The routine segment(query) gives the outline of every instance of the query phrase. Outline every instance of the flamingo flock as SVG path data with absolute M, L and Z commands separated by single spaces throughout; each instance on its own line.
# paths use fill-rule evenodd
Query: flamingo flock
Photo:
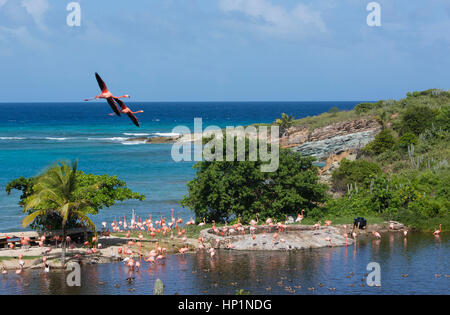
M 127 241 L 123 246 L 117 248 L 117 254 L 128 267 L 130 272 L 140 271 L 141 259 L 151 264 L 164 263 L 168 249 L 160 245 L 161 237 L 168 237 L 172 240 L 176 238 L 182 242 L 182 246 L 177 250 L 182 256 L 190 250 L 194 244 L 189 242 L 186 233 L 188 226 L 195 225 L 202 227 L 206 225 L 206 218 L 197 224 L 192 217 L 183 225 L 183 219 L 174 215 L 173 208 L 169 219 L 164 218 L 162 214 L 154 221 L 151 214 L 146 220 L 133 214 L 129 222 L 125 216 L 116 218 L 109 224 L 114 232 L 125 233 Z M 269 218 L 261 223 L 258 214 L 249 221 L 249 226 L 245 226 L 240 222 L 242 218 L 238 217 L 236 223 L 230 225 L 226 223 L 220 227 L 216 226 L 216 221 L 212 221 L 211 231 L 216 237 L 207 251 L 213 261 L 217 255 L 216 250 L 222 245 L 227 249 L 233 249 L 234 245 L 228 240 L 223 240 L 218 236 L 242 235 L 249 234 L 254 241 L 259 228 L 263 238 L 267 238 L 266 231 L 272 234 L 272 242 L 286 242 L 283 236 L 289 225 L 294 223 L 301 224 L 303 217 L 303 209 L 294 222 L 289 221 L 279 222 L 275 219 Z M 53 240 L 56 244 L 65 242 L 69 250 L 76 247 L 68 235 L 64 240 L 60 235 L 49 238 L 44 234 L 38 240 L 39 247 L 43 248 L 42 255 L 47 255 L 51 252 L 52 247 L 44 247 L 46 241 Z M 83 246 L 90 249 L 85 253 L 88 255 L 95 254 L 102 248 L 102 244 L 98 242 L 98 238 L 96 234 L 90 241 L 85 241 Z M 145 234 L 154 238 L 159 234 L 160 240 L 155 242 L 154 248 L 152 248 L 146 253 L 142 245 Z M 15 273 L 20 275 L 25 267 L 23 255 L 19 254 L 18 268 Z M 205 240 L 201 235 L 197 240 L 196 250 L 206 250 Z M 21 247 L 26 249 L 30 244 L 30 238 L 22 234 L 20 241 Z M 51 269 L 46 256 L 42 259 L 44 272 L 48 273 Z M 109 236 L 108 222 L 101 222 L 103 236 Z M 347 225 L 343 225 L 344 231 L 345 244 L 347 247 L 348 241 Z M 322 239 L 328 243 L 330 247 L 334 247 L 332 238 L 328 236 Z M 371 233 L 376 240 L 383 238 L 380 233 L 374 230 Z M 442 227 L 440 223 L 439 228 L 432 233 L 435 237 L 440 237 Z M 321 220 L 313 225 L 313 229 L 321 229 Z M 324 227 L 332 226 L 332 221 L 324 220 Z M 402 233 L 406 240 L 409 231 L 404 227 Z M 358 234 L 353 230 L 352 236 L 355 240 Z M 7 270 L 2 267 L 1 274 L 7 274 Z M 394 230 L 392 222 L 388 224 L 390 230 Z M 81 255 L 77 254 L 73 258 L 81 260 Z M 14 250 L 14 243 L 10 243 L 10 248 Z M 130 237 L 132 232 L 135 237 Z
M 115 96 L 110 92 L 105 83 L 98 73 L 96 71 L 95 75 L 96 79 L 101 91 L 101 93 L 92 98 L 88 98 L 83 101 L 87 101 L 101 99 L 105 99 L 110 106 L 113 111 L 114 112 L 107 115 L 114 116 L 114 115 L 121 116 L 121 113 L 126 114 L 136 127 L 140 127 L 139 122 L 135 114 L 142 113 L 145 111 L 141 110 L 133 112 L 120 98 L 130 98 L 130 95 L 126 94 L 121 96 Z M 118 104 L 120 107 L 120 111 L 117 105 Z

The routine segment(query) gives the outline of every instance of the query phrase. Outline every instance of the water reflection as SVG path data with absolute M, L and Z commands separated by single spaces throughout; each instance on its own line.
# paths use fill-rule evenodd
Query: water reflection
M 154 282 L 158 277 L 164 282 L 166 294 L 234 294 L 236 290 L 245 289 L 254 294 L 449 294 L 449 273 L 450 249 L 447 235 L 436 238 L 427 234 L 411 233 L 406 237 L 401 233 L 386 233 L 380 241 L 372 238 L 358 240 L 356 246 L 315 249 L 292 252 L 245 252 L 218 250 L 216 257 L 212 260 L 207 252 L 202 253 L 168 256 L 165 262 L 156 264 L 141 261 L 141 268 L 134 273 L 134 281 L 128 282 L 129 272 L 128 267 L 122 263 L 82 266 L 82 287 L 67 287 L 65 279 L 66 271 L 56 271 L 46 274 L 41 270 L 27 270 L 21 275 L 16 275 L 11 272 L 0 280 L 0 293 L 5 294 L 152 294 Z M 381 264 L 382 287 L 368 287 L 363 280 L 367 264 L 373 261 Z M 434 274 L 443 274 L 439 278 Z

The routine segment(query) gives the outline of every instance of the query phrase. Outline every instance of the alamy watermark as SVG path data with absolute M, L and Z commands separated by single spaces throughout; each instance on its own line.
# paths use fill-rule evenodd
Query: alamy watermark
M 69 27 L 76 27 L 74 26 L 80 27 L 81 25 L 81 7 L 79 3 L 77 2 L 71 2 L 67 4 L 66 9 L 66 10 L 71 12 L 66 16 L 66 22 Z
M 366 281 L 368 286 L 377 286 L 377 287 L 381 286 L 381 268 L 379 263 L 375 262 L 371 262 L 366 266 L 367 271 L 371 271 L 368 275 Z
M 381 7 L 379 3 L 377 2 L 371 2 L 366 6 L 367 11 L 371 11 L 368 15 L 366 21 L 368 26 L 373 27 L 380 27 L 381 25 Z
M 66 280 L 67 285 L 70 287 L 78 286 L 79 288 L 81 285 L 81 267 L 79 263 L 74 262 L 70 262 L 67 266 L 66 271 L 67 271 L 71 272 L 67 275 Z
M 273 172 L 277 170 L 279 166 L 279 126 L 270 126 L 270 134 L 268 126 L 255 126 L 239 127 L 227 126 L 225 132 L 217 126 L 209 126 L 203 130 L 202 118 L 194 118 L 194 130 L 193 134 L 187 126 L 177 126 L 171 132 L 183 135 L 175 143 L 172 147 L 171 154 L 172 158 L 175 162 L 186 161 L 236 161 L 262 161 L 261 168 L 261 172 Z M 248 139 L 248 157 L 246 153 L 246 139 Z M 203 145 L 204 139 L 207 139 L 207 143 Z M 224 132 L 226 140 L 224 142 Z

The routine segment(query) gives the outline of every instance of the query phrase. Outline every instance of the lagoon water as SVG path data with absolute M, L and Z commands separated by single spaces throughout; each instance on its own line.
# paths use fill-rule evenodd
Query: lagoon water
M 252 294 L 450 294 L 450 257 L 449 234 L 443 234 L 439 239 L 429 233 L 416 233 L 410 232 L 405 240 L 402 233 L 384 233 L 381 240 L 368 239 L 362 240 L 355 246 L 294 251 L 263 252 L 257 251 L 246 252 L 219 250 L 215 259 L 211 260 L 208 254 L 203 252 L 192 254 L 168 256 L 164 264 L 149 264 L 144 262 L 140 271 L 136 272 L 134 282 L 130 284 L 125 280 L 129 276 L 127 267 L 122 263 L 116 263 L 101 265 L 92 265 L 81 267 L 81 287 L 67 287 L 65 279 L 67 274 L 63 271 L 56 271 L 46 274 L 41 270 L 27 270 L 21 275 L 17 275 L 12 272 L 6 276 L 0 276 L 0 294 L 152 294 L 155 280 L 160 278 L 165 286 L 165 294 L 234 294 L 239 289 L 247 290 Z M 368 262 L 378 262 L 381 268 L 381 287 L 369 287 L 361 278 L 366 278 L 365 273 L 370 273 L 366 269 Z M 285 287 L 289 287 L 296 292 L 288 292 Z M 355 274 L 347 278 L 351 273 Z
M 333 105 L 345 111 L 352 108 L 359 102 L 253 102 L 241 103 L 237 102 L 179 103 L 128 103 L 133 110 L 142 109 L 146 112 L 137 115 L 141 123 L 141 128 L 135 127 L 126 116 L 120 117 L 111 117 L 107 115 L 110 111 L 109 105 L 103 102 L 63 103 L 0 103 L 0 219 L 0 232 L 17 231 L 22 229 L 20 224 L 23 214 L 18 205 L 19 192 L 15 191 L 8 197 L 5 192 L 5 186 L 12 180 L 21 176 L 34 176 L 51 163 L 61 159 L 69 160 L 78 159 L 80 169 L 88 173 L 117 175 L 121 179 L 125 180 L 131 189 L 146 195 L 147 199 L 143 202 L 131 200 L 117 204 L 108 209 L 103 209 L 93 219 L 98 226 L 102 221 L 111 222 L 115 216 L 126 216 L 130 218 L 132 207 L 139 216 L 146 217 L 150 214 L 157 215 L 169 215 L 172 208 L 184 219 L 188 219 L 193 214 L 187 209 L 180 208 L 178 202 L 186 192 L 186 182 L 192 179 L 195 174 L 192 168 L 193 162 L 185 162 L 175 163 L 171 157 L 171 144 L 150 145 L 137 142 L 126 142 L 127 139 L 142 136 L 169 135 L 175 126 L 184 125 L 193 129 L 194 118 L 199 117 L 203 119 L 203 128 L 213 124 L 219 127 L 234 126 L 243 126 L 253 123 L 271 123 L 284 112 L 299 118 L 328 111 Z
M 193 214 L 177 203 L 186 192 L 186 182 L 194 177 L 193 162 L 174 163 L 170 156 L 171 145 L 165 144 L 153 145 L 124 141 L 128 138 L 169 134 L 176 125 L 185 125 L 192 128 L 194 117 L 203 117 L 203 125 L 234 126 L 260 122 L 273 122 L 283 111 L 299 118 L 324 112 L 333 106 L 343 109 L 352 109 L 359 102 L 310 102 L 198 103 L 130 103 L 131 109 L 144 109 L 145 113 L 140 115 L 141 128 L 134 127 L 127 117 L 108 117 L 109 108 L 105 102 L 75 103 L 0 104 L 0 161 L 2 168 L 0 175 L 0 232 L 18 231 L 23 214 L 17 204 L 20 195 L 16 192 L 7 197 L 4 188 L 8 182 L 18 177 L 36 175 L 46 166 L 59 159 L 79 159 L 79 168 L 89 173 L 117 175 L 133 190 L 145 194 L 148 200 L 142 202 L 130 200 L 102 210 L 93 218 L 94 222 L 111 221 L 118 215 L 130 217 L 132 207 L 141 216 L 169 214 L 172 207 L 184 220 Z M 410 233 L 405 241 L 403 234 L 385 234 L 380 241 L 369 239 L 360 241 L 356 246 L 307 250 L 292 252 L 242 252 L 219 250 L 214 261 L 205 253 L 168 256 L 164 264 L 152 265 L 144 262 L 133 283 L 127 284 L 127 267 L 121 263 L 82 266 L 82 286 L 78 288 L 66 287 L 64 271 L 55 271 L 45 275 L 42 270 L 25 270 L 21 276 L 11 272 L 5 277 L 0 276 L 0 294 L 152 294 L 154 281 L 159 277 L 164 282 L 166 294 L 234 294 L 237 289 L 249 290 L 253 294 L 450 294 L 450 280 L 450 251 L 447 233 L 437 239 L 429 233 Z M 361 286 L 367 264 L 372 261 L 380 263 L 382 287 Z M 291 293 L 286 290 L 287 286 L 296 292 Z M 350 279 L 346 278 L 352 271 L 354 275 Z

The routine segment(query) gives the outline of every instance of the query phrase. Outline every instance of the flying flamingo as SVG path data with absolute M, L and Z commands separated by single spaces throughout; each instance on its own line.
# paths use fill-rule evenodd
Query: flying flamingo
M 433 234 L 433 235 L 438 236 L 439 236 L 439 235 L 441 231 L 441 223 L 439 226 L 439 230 L 434 231 Z
M 133 114 L 141 113 L 145 112 L 143 110 L 139 110 L 135 112 L 131 111 L 131 109 L 124 104 L 120 99 L 116 98 L 113 99 L 119 104 L 121 108 L 120 112 L 128 115 L 129 117 L 136 126 L 139 127 L 139 122 L 135 115 Z M 113 115 L 112 113 L 108 115 Z
M 124 95 L 116 97 L 109 91 L 106 85 L 102 79 L 98 74 L 99 73 L 95 73 L 95 76 L 102 93 L 90 99 L 85 99 L 85 101 L 88 101 L 97 99 L 101 98 L 106 99 L 111 108 L 117 116 L 121 116 L 118 108 L 115 102 L 114 103 L 114 99 L 124 98 L 128 98 L 131 96 L 127 95 Z

